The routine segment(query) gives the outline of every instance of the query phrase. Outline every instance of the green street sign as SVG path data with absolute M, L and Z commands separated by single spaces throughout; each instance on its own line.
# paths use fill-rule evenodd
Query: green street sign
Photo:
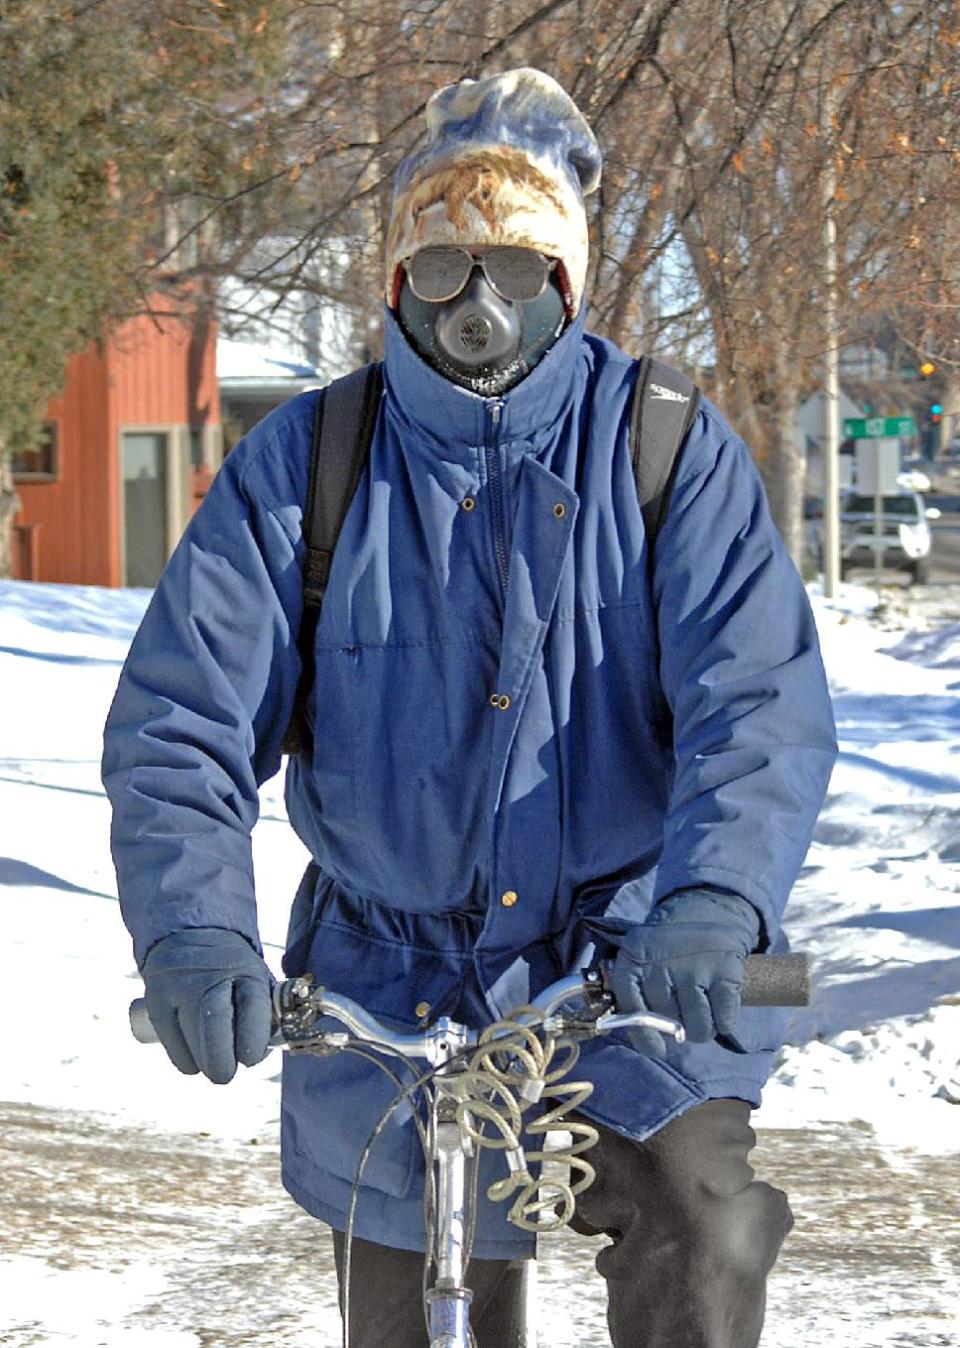
M 901 438 L 916 435 L 916 427 L 914 418 L 910 416 L 888 418 L 845 418 L 844 423 L 844 438 L 860 439 L 883 438 Z

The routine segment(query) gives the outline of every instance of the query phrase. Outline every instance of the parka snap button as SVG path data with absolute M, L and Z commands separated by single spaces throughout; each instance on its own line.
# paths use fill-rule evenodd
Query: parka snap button
M 518 894 L 512 890 L 506 890 L 501 897 L 501 904 L 505 907 L 512 907 L 518 902 Z
M 468 496 L 463 499 L 461 506 L 463 510 L 469 512 L 475 509 L 476 503 L 475 499 Z
M 430 1002 L 422 1001 L 417 1003 L 414 1009 L 414 1013 L 418 1020 L 424 1020 L 429 1014 L 431 1009 Z
M 566 511 L 566 506 L 561 502 L 557 502 L 553 508 L 553 512 L 556 518 L 560 519 L 564 518 Z

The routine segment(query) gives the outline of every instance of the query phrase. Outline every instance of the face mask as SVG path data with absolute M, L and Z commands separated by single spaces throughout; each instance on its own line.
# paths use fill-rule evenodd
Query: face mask
M 497 396 L 520 382 L 551 348 L 567 325 L 563 298 L 552 275 L 538 297 L 523 301 L 504 299 L 494 290 L 479 264 L 474 267 L 464 288 L 451 299 L 440 301 L 423 300 L 413 293 L 408 277 L 404 277 L 398 305 L 398 319 L 412 345 L 431 366 L 453 382 L 482 396 Z

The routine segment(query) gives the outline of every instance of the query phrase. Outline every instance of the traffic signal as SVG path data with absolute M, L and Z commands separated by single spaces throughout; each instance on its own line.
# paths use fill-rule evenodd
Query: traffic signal
M 940 421 L 943 411 L 942 404 L 935 402 L 930 404 L 929 411 L 930 420 L 934 423 L 938 423 Z
M 928 360 L 922 363 L 919 367 L 920 374 L 926 378 L 936 372 L 936 365 Z

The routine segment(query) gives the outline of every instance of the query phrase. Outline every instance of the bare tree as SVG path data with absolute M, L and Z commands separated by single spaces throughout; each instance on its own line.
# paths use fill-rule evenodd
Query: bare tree
M 836 211 L 842 236 L 841 307 L 848 337 L 890 312 L 920 342 L 917 308 L 904 302 L 907 292 L 935 294 L 939 319 L 951 311 L 943 299 L 956 277 L 956 231 L 940 212 L 937 240 L 917 247 L 918 221 L 953 163 L 949 147 L 956 144 L 956 109 L 946 107 L 954 49 L 944 26 L 956 4 L 917 3 L 884 10 L 859 0 L 702 4 L 690 0 L 675 12 L 657 51 L 647 56 L 627 103 L 647 153 L 615 181 L 620 201 L 607 201 L 595 304 L 597 322 L 628 346 L 633 337 L 713 366 L 712 392 L 754 449 L 765 477 L 775 517 L 794 556 L 800 557 L 805 461 L 793 429 L 798 403 L 822 378 L 823 174 L 829 164 L 837 171 Z M 924 281 L 917 292 L 916 261 L 922 251 Z

